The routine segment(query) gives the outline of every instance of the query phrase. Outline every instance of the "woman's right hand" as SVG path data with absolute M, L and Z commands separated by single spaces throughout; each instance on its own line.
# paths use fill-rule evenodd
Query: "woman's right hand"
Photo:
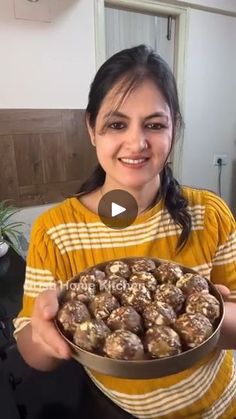
M 32 337 L 32 341 L 37 344 L 41 346 L 46 355 L 59 359 L 69 359 L 71 356 L 71 351 L 69 346 L 60 335 L 57 330 L 53 321 L 55 317 L 59 307 L 58 303 L 57 292 L 56 290 L 48 290 L 43 292 L 36 298 L 32 315 L 31 319 Z

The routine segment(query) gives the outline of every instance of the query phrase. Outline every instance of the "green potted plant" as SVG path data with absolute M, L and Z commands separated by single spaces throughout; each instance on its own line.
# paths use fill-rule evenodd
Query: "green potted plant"
M 21 233 L 19 229 L 24 223 L 20 222 L 11 221 L 11 217 L 20 210 L 15 207 L 8 204 L 8 201 L 1 201 L 0 204 L 0 257 L 5 255 L 11 246 L 19 255 L 20 251 L 19 237 Z

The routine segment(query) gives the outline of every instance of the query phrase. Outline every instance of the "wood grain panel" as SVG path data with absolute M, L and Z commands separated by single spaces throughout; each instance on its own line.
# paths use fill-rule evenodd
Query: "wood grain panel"
M 14 199 L 14 201 L 18 200 L 18 190 L 17 173 L 15 159 L 14 147 L 13 140 L 11 136 L 0 136 L 0 200 L 7 199 Z
M 42 161 L 41 150 L 40 135 L 36 134 L 31 135 L 27 134 L 23 135 L 22 134 L 18 135 L 13 135 L 14 146 L 15 150 L 16 161 L 18 180 L 18 186 L 30 185 L 29 184 L 35 185 L 43 183 L 43 178 Z
M 1 159 L 0 170 L 0 199 L 13 198 L 18 206 L 26 206 L 57 202 L 76 193 L 80 185 L 91 173 L 97 162 L 95 150 L 90 143 L 85 121 L 85 111 L 80 109 L 76 110 L 10 110 L 0 110 L 0 152 Z M 1 135 L 7 131 L 7 135 Z
M 76 180 L 76 181 L 53 183 L 52 184 L 36 185 L 33 186 L 31 185 L 20 188 L 20 200 L 21 206 L 37 205 L 46 204 L 54 202 L 59 202 L 67 198 L 75 195 L 79 188 L 82 182 Z
M 43 166 L 43 183 L 45 184 L 53 182 L 58 182 L 67 180 L 65 173 L 65 159 L 64 150 L 65 144 L 64 137 L 62 133 L 54 133 L 56 134 L 50 133 L 52 134 L 41 134 L 41 151 Z
M 5 109 L 0 111 L 0 135 L 36 133 L 55 132 L 61 131 L 62 127 L 61 110 L 41 109 L 37 110 L 27 109 L 18 109 L 14 110 Z
M 93 146 L 91 145 L 85 122 L 85 113 L 81 110 L 71 110 L 70 112 L 66 111 L 62 111 L 62 118 L 64 130 L 65 140 L 65 158 L 66 176 L 68 180 L 81 179 L 86 179 L 92 169 L 96 164 L 96 154 Z

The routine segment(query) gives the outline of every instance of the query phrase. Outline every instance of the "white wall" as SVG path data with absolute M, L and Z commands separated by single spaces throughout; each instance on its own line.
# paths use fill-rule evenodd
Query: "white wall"
M 0 54 L 1 66 L 0 89 L 0 108 L 84 108 L 87 102 L 88 90 L 95 71 L 95 50 L 94 27 L 93 0 L 47 0 L 50 4 L 51 9 L 50 16 L 51 22 L 40 22 L 29 20 L 16 19 L 14 13 L 14 0 L 0 0 Z M 38 5 L 24 1 L 18 9 L 19 16 L 24 3 L 24 13 Z
M 222 194 L 226 201 L 233 206 L 233 201 L 236 189 L 235 167 L 236 159 L 236 58 L 235 50 L 236 40 L 236 18 L 195 10 L 191 10 L 189 18 L 189 36 L 187 54 L 187 62 L 185 92 L 185 119 L 186 129 L 183 150 L 182 179 L 184 183 L 199 187 L 205 187 L 212 190 L 217 191 L 217 180 L 218 174 L 217 167 L 212 166 L 213 154 L 228 154 L 228 165 L 222 168 Z
M 190 5 L 195 5 L 209 7 L 216 9 L 219 9 L 231 12 L 236 12 L 236 1 L 234 0 L 177 0 L 177 2 L 184 3 L 186 3 Z M 167 2 L 170 0 L 165 0 L 163 1 Z

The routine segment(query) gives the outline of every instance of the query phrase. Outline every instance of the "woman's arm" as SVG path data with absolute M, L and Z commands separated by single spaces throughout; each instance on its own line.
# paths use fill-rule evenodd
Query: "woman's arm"
M 236 350 L 236 320 L 235 322 L 236 316 L 236 303 L 232 302 L 229 302 L 225 301 L 224 306 L 225 304 L 225 314 L 222 325 L 221 331 L 220 338 L 218 342 L 218 347 L 221 349 L 231 349 Z M 217 289 L 221 293 L 223 298 L 227 300 L 227 295 L 231 294 L 230 293 L 230 290 L 226 287 L 223 285 L 216 285 Z
M 212 248 L 213 253 L 211 262 L 212 266 L 210 278 L 213 283 L 217 286 L 222 295 L 226 297 L 230 290 L 236 290 L 236 225 L 235 220 L 230 210 L 225 202 L 215 194 L 207 192 L 206 197 L 207 198 L 205 220 L 206 220 L 205 229 L 208 229 L 209 238 L 209 242 L 213 243 Z M 236 303 L 225 301 L 225 317 L 222 324 L 221 334 L 219 342 L 219 347 L 223 349 L 236 349 Z
M 236 350 L 236 303 L 230 302 L 225 302 L 225 316 L 223 321 L 222 326 L 220 337 L 218 345 L 221 349 L 231 349 Z

